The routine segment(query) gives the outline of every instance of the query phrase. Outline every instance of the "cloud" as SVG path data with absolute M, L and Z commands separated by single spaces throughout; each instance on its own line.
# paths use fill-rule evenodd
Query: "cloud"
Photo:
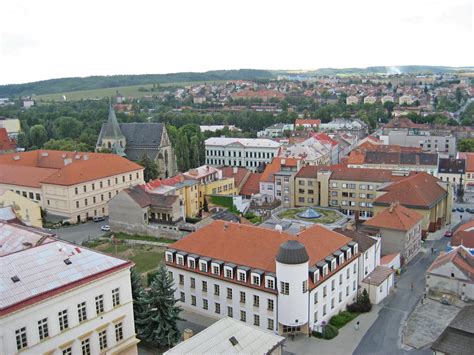
M 0 37 L 0 54 L 7 56 L 19 56 L 29 50 L 38 45 L 38 41 L 29 36 L 23 34 L 15 33 L 2 33 Z

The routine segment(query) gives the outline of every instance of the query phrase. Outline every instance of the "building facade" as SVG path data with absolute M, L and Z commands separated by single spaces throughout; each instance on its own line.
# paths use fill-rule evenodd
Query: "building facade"
M 270 163 L 274 157 L 278 155 L 280 148 L 280 143 L 267 139 L 233 138 L 210 138 L 205 141 L 206 157 L 206 164 L 212 166 L 231 166 L 244 167 L 252 171 L 256 171 L 259 167 L 261 168 L 266 164 Z
M 165 259 L 169 272 L 177 287 L 174 296 L 180 300 L 180 305 L 185 309 L 215 317 L 229 316 L 250 324 L 282 334 L 297 332 L 307 333 L 313 330 L 321 331 L 321 327 L 332 317 L 356 299 L 358 283 L 358 245 L 349 238 L 316 225 L 302 233 L 296 238 L 285 233 L 246 225 L 216 221 L 170 246 L 165 253 Z M 326 240 L 323 248 L 322 239 Z M 249 243 L 254 247 L 248 248 Z

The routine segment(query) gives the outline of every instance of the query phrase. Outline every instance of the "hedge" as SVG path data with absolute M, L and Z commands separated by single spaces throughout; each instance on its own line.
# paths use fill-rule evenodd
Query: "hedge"
M 339 329 L 352 320 L 357 317 L 360 313 L 356 312 L 353 312 L 343 311 L 338 314 L 332 317 L 329 322 L 331 325 L 336 327 Z
M 313 331 L 312 334 L 314 336 L 318 338 L 327 339 L 327 340 L 335 338 L 338 334 L 338 332 L 339 332 L 337 328 L 330 324 L 326 324 L 328 325 L 325 325 L 322 332 Z

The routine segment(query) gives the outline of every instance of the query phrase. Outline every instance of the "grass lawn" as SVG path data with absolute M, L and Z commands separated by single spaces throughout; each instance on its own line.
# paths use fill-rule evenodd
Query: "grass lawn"
M 108 241 L 91 241 L 86 246 L 101 252 L 133 261 L 138 272 L 143 274 L 156 269 L 163 260 L 165 248 L 161 247 L 144 245 L 128 245 L 124 243 L 118 244 L 116 248 L 114 244 Z M 115 250 L 117 247 L 117 254 L 115 254 Z
M 143 85 L 138 85 L 117 87 L 76 91 L 52 94 L 37 95 L 35 99 L 49 101 L 62 101 L 65 94 L 67 100 L 72 101 L 94 98 L 100 98 L 114 96 L 117 91 L 126 97 L 140 98 L 140 97 L 157 95 L 158 91 L 139 91 L 138 88 L 144 88 L 150 90 L 153 86 L 153 84 L 141 84 Z M 185 86 L 203 83 L 201 80 L 197 82 L 187 82 L 165 83 L 160 83 L 160 87 L 179 86 Z M 218 83 L 222 81 L 213 81 L 206 81 L 206 83 Z
M 278 214 L 278 217 L 284 219 L 291 219 L 305 221 L 313 223 L 330 224 L 336 222 L 340 218 L 339 214 L 335 211 L 331 210 L 322 209 L 314 207 L 314 210 L 321 214 L 321 218 L 311 219 L 306 219 L 298 217 L 297 214 L 306 210 L 308 208 L 289 209 L 285 210 Z
M 116 239 L 124 240 L 128 239 L 133 240 L 137 240 L 155 242 L 168 243 L 172 243 L 176 241 L 176 240 L 165 238 L 159 238 L 151 236 L 137 235 L 138 234 L 132 235 L 121 232 L 114 232 L 108 234 L 107 237 L 111 237 L 113 234 Z

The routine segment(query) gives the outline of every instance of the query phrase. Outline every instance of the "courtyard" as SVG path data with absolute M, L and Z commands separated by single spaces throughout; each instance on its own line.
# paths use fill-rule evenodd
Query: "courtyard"
M 278 213 L 276 216 L 281 219 L 296 220 L 311 223 L 328 224 L 332 224 L 344 217 L 341 213 L 335 210 L 319 208 L 320 207 L 312 207 L 310 208 L 320 215 L 320 217 L 310 219 L 301 217 L 298 215 L 305 212 L 309 208 L 305 207 L 306 208 L 298 208 L 286 209 Z

